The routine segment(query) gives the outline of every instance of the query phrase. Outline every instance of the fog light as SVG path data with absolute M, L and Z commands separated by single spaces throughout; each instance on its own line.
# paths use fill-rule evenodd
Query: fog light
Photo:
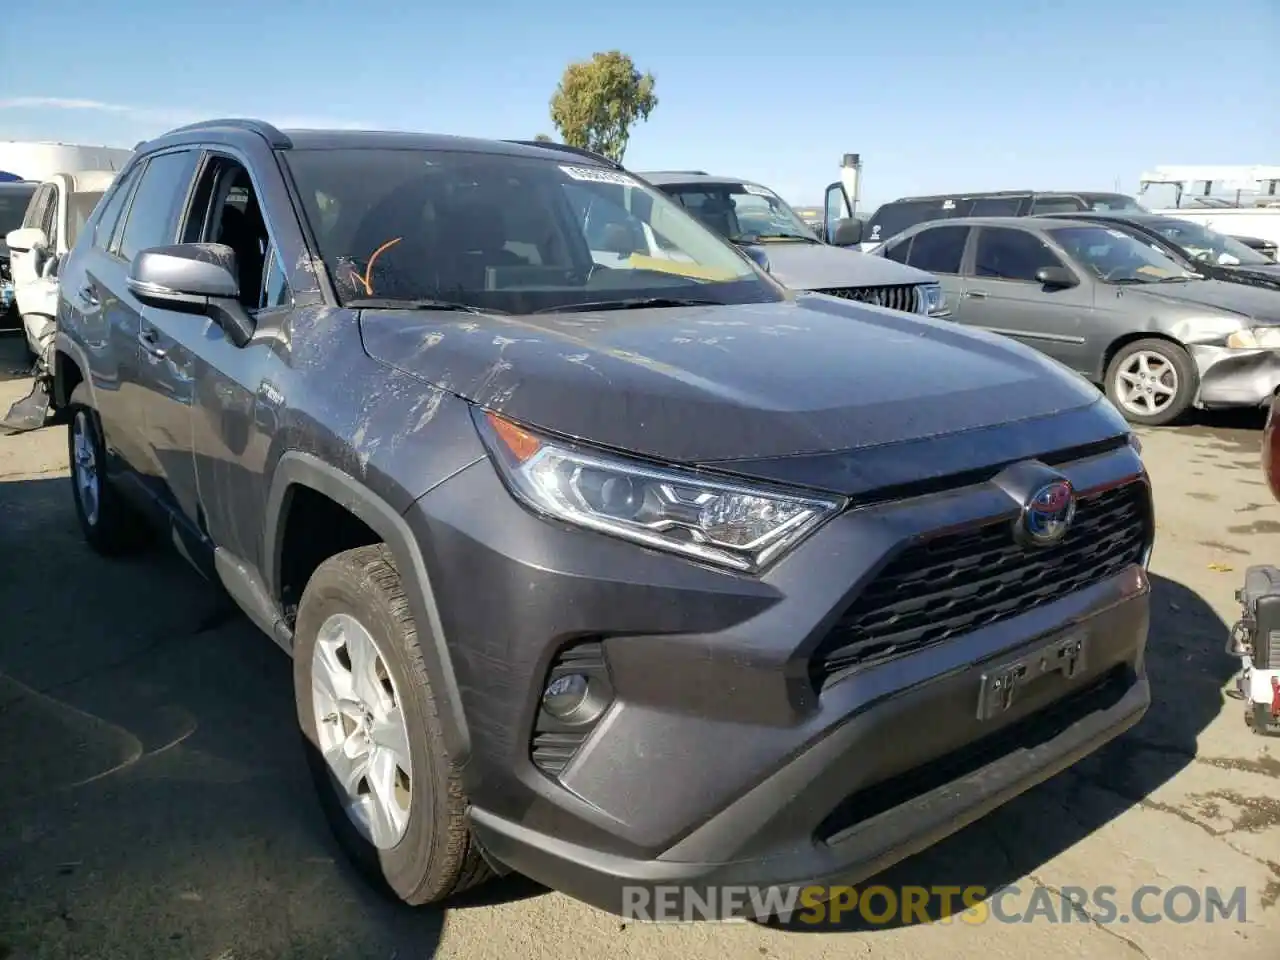
M 569 721 L 587 699 L 589 691 L 589 680 L 580 674 L 568 674 L 557 677 L 547 686 L 542 698 L 543 708 L 553 717 L 562 721 Z

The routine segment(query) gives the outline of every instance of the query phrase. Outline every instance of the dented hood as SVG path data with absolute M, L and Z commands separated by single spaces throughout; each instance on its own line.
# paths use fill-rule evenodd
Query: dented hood
M 375 359 L 526 424 L 670 462 L 758 459 L 851 450 L 936 437 L 1086 408 L 1098 402 L 1097 390 L 1038 353 L 992 334 L 963 330 L 949 323 L 802 293 L 781 303 L 516 316 L 487 316 L 425 311 L 364 310 L 360 321 L 365 348 Z

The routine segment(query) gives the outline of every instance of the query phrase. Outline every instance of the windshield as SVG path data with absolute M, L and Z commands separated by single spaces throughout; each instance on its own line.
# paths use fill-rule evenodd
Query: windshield
M 21 227 L 30 200 L 36 189 L 36 184 L 17 186 L 0 186 L 0 245 L 2 245 L 6 234 Z
M 675 199 L 691 214 L 708 227 L 736 242 L 781 241 L 818 241 L 816 234 L 781 198 L 766 188 L 754 184 L 718 183 L 716 184 L 664 185 L 659 188 Z
M 1113 283 L 1156 283 L 1169 280 L 1185 280 L 1196 276 L 1184 270 L 1172 260 L 1127 233 L 1110 227 L 1090 225 L 1086 226 L 1053 228 L 1048 231 L 1051 237 L 1065 249 L 1070 256 L 1100 280 Z
M 1193 222 L 1172 219 L 1152 222 L 1148 225 L 1168 240 L 1187 251 L 1194 259 L 1209 263 L 1223 265 L 1263 265 L 1271 263 L 1266 257 L 1241 242 Z
M 1123 194 L 1101 193 L 1083 193 L 1079 195 L 1088 205 L 1090 210 L 1097 212 L 1114 211 L 1122 211 L 1134 213 L 1148 212 L 1141 204 L 1132 197 Z
M 82 192 L 76 193 L 71 196 L 69 207 L 67 247 L 69 249 L 75 245 L 77 237 L 103 195 L 102 191 L 96 192 Z
M 655 298 L 734 303 L 781 299 L 782 295 L 743 254 L 684 213 L 677 204 L 622 172 L 574 162 L 486 153 L 372 148 L 289 151 L 287 161 L 321 254 L 344 303 L 363 300 L 436 302 L 511 313 L 545 312 L 587 303 Z

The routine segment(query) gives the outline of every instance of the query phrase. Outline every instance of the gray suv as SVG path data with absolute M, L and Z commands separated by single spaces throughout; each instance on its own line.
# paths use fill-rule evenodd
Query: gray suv
M 664 195 L 594 155 L 564 148 L 414 134 L 282 131 L 255 121 L 225 120 L 179 129 L 138 147 L 62 268 L 55 391 L 68 416 L 74 506 L 89 544 L 104 555 L 131 550 L 152 525 L 293 659 L 297 720 L 322 804 L 340 841 L 371 877 L 408 903 L 434 902 L 494 871 L 516 870 L 608 910 L 625 910 L 624 885 L 856 881 L 935 841 L 1065 767 L 1138 721 L 1150 703 L 1145 667 L 1153 518 L 1148 479 L 1127 425 L 1093 389 L 1030 349 L 930 319 L 787 290 Z M 623 259 L 588 242 L 585 213 L 600 203 L 626 210 L 658 249 Z

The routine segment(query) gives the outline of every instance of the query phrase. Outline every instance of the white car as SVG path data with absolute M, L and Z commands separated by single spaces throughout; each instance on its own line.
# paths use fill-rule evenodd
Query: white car
M 116 175 L 115 171 L 93 171 L 55 174 L 40 184 L 31 198 L 21 227 L 9 232 L 5 238 L 9 251 L 14 298 L 21 317 L 29 352 L 38 361 L 53 342 L 58 288 L 57 269 L 60 260 L 73 246 L 79 231 Z

